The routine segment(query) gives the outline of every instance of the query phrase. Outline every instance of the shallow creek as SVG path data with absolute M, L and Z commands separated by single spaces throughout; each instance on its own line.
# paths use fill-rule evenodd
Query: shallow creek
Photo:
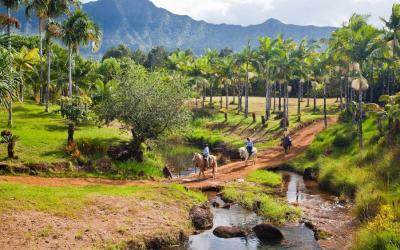
M 309 249 L 343 249 L 346 244 L 350 240 L 347 228 L 351 225 L 352 219 L 349 212 L 349 207 L 339 204 L 334 196 L 321 192 L 316 182 L 305 182 L 302 176 L 294 173 L 281 171 L 284 181 L 281 191 L 286 194 L 288 202 L 293 204 L 302 208 L 304 219 L 313 223 L 319 229 L 327 230 L 333 234 L 330 239 L 316 242 L 314 232 L 302 223 L 290 224 L 278 227 L 282 232 L 285 238 L 282 242 L 267 244 L 260 242 L 255 235 L 251 233 L 251 228 L 258 224 L 263 222 L 263 219 L 255 213 L 244 208 L 236 204 L 232 205 L 230 209 L 217 208 L 211 207 L 214 217 L 214 227 L 210 230 L 205 231 L 199 234 L 190 236 L 187 249 L 199 250 L 248 249 L 300 249 L 304 250 Z M 247 238 L 239 238 L 225 239 L 214 236 L 212 232 L 217 226 L 237 226 L 248 229 L 250 233 Z M 207 193 L 210 201 L 216 201 L 221 204 L 225 203 L 214 193 Z

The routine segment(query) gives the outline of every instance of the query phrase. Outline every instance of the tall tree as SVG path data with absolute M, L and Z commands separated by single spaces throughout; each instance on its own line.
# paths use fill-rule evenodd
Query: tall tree
M 7 29 L 8 45 L 8 51 L 9 55 L 8 58 L 9 60 L 8 65 L 9 69 L 8 74 L 9 85 L 13 85 L 12 80 L 13 80 L 12 73 L 12 59 L 11 55 L 12 51 L 12 45 L 11 32 L 12 22 L 11 22 L 13 18 L 11 14 L 11 10 L 16 9 L 20 6 L 21 2 L 20 0 L 0 0 L 1 5 L 5 6 L 7 11 L 7 21 L 6 25 Z M 8 126 L 11 127 L 12 125 L 12 102 L 10 98 L 10 102 L 8 106 Z
M 96 23 L 92 21 L 88 15 L 81 10 L 77 9 L 62 25 L 62 29 L 61 40 L 67 45 L 68 49 L 69 73 L 68 96 L 72 98 L 72 87 L 73 83 L 72 74 L 72 70 L 73 52 L 79 53 L 79 46 L 87 46 L 90 42 L 92 46 L 92 52 L 96 52 L 99 48 L 101 39 L 102 37 L 102 33 Z

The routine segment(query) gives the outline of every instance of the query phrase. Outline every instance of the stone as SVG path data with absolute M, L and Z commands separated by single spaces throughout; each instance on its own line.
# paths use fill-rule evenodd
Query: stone
M 281 231 L 272 225 L 263 223 L 263 224 L 256 225 L 253 229 L 254 232 L 259 239 L 264 242 L 271 241 L 281 241 L 284 237 Z
M 213 232 L 214 235 L 220 238 L 231 238 L 240 237 L 244 237 L 246 236 L 246 232 L 240 228 L 238 227 L 220 226 L 216 228 L 215 228 Z
M 192 220 L 193 226 L 194 226 L 196 230 L 207 230 L 212 228 L 213 226 L 213 215 L 210 210 L 210 208 L 206 205 L 208 204 L 202 204 L 204 205 L 196 206 L 192 207 L 189 214 Z

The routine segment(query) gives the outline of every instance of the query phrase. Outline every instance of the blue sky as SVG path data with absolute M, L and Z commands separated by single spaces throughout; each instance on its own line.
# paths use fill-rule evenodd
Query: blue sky
M 324 25 L 339 26 L 349 18 L 354 12 L 371 15 L 370 22 L 374 24 L 382 26 L 379 16 L 388 17 L 392 4 L 399 1 L 393 0 L 151 0 L 156 6 L 164 8 L 174 13 L 188 15 L 197 20 L 202 20 L 213 23 L 224 23 L 246 25 L 257 24 L 262 22 L 269 18 L 275 18 L 287 23 L 306 25 Z M 83 0 L 84 3 L 90 0 Z

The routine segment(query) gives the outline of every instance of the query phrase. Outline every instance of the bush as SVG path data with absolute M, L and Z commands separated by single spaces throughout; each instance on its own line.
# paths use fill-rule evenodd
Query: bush
M 359 191 L 356 198 L 356 205 L 354 209 L 357 218 L 361 221 L 365 221 L 369 220 L 373 218 L 378 214 L 381 204 L 383 204 L 384 203 L 386 199 L 381 191 L 376 190 L 376 189 L 375 185 L 371 184 L 359 190 Z
M 355 133 L 351 132 L 349 133 L 338 133 L 335 137 L 332 143 L 333 145 L 334 146 L 339 148 L 343 147 L 347 147 L 350 146 L 353 141 L 355 137 Z

